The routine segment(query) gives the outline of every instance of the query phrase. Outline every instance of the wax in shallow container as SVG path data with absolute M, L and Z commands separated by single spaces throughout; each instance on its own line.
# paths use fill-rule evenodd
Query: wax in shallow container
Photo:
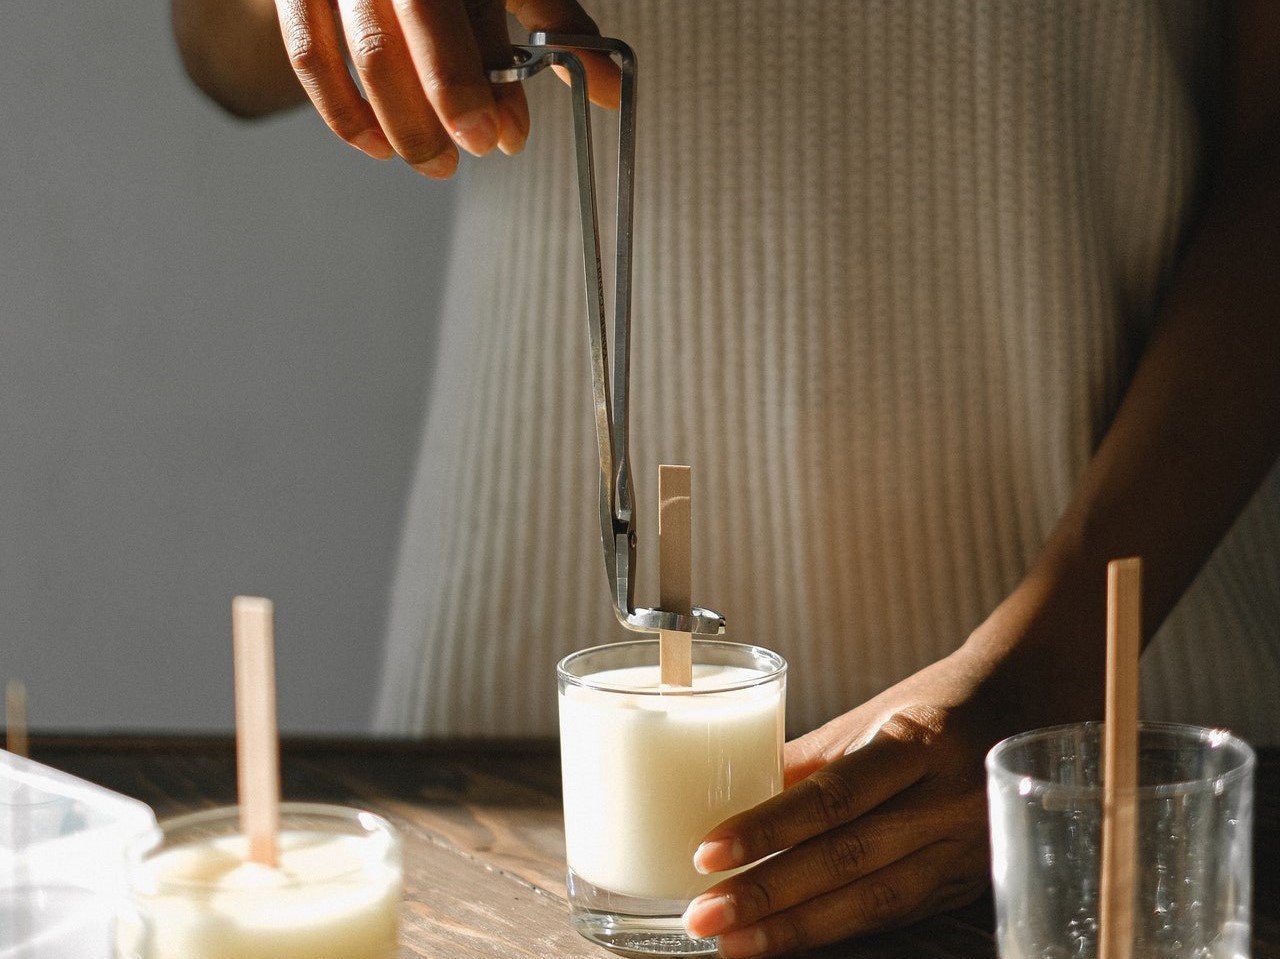
M 147 805 L 21 756 L 0 749 L 0 959 L 109 959 L 114 956 L 115 920 L 124 898 L 126 882 L 126 850 L 130 845 L 156 833 L 156 819 Z
M 121 959 L 395 959 L 399 954 L 399 913 L 402 896 L 401 842 L 394 828 L 379 815 L 353 808 L 286 801 L 282 805 L 276 866 L 249 862 L 247 840 L 240 834 L 238 806 L 208 810 L 162 822 L 162 835 L 136 848 L 130 858 L 131 920 L 122 923 Z

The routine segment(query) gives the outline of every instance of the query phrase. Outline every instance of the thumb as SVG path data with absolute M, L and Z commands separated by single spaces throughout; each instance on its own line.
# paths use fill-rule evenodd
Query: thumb
M 580 5 L 572 0 L 508 0 L 507 6 L 527 31 L 600 36 L 599 27 Z M 588 93 L 593 103 L 611 109 L 617 109 L 620 101 L 621 74 L 617 64 L 606 54 L 579 50 L 578 55 L 586 71 Z M 559 67 L 552 68 L 563 81 L 568 82 L 568 74 Z

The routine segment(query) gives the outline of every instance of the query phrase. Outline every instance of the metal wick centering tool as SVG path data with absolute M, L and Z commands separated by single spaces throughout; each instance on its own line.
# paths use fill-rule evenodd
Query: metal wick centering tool
M 630 46 L 614 38 L 533 32 L 525 45 L 515 45 L 512 66 L 487 72 L 491 82 L 502 83 L 526 80 L 551 65 L 563 67 L 570 76 L 590 346 L 596 433 L 600 467 L 600 514 L 604 560 L 614 598 L 614 611 L 622 625 L 632 630 L 650 632 L 666 630 L 713 636 L 724 632 L 724 618 L 717 612 L 693 605 L 689 616 L 654 608 L 634 608 L 634 577 L 636 554 L 635 510 L 628 440 L 629 348 L 635 141 L 636 58 Z M 601 258 L 586 73 L 574 50 L 600 52 L 617 58 L 621 68 L 621 96 L 618 141 L 615 290 L 612 394 L 610 388 L 603 268 Z

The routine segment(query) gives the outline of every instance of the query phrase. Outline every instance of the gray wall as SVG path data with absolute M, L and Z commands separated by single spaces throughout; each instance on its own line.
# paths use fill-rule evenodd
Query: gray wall
M 188 84 L 170 39 L 167 2 L 72 0 L 50 4 L 10 0 L 0 6 L 0 472 L 0 678 L 26 682 L 32 727 L 38 730 L 203 730 L 231 728 L 230 601 L 240 591 L 275 600 L 279 712 L 284 730 L 364 732 L 368 724 L 397 533 L 422 411 L 451 191 L 395 164 L 378 164 L 337 141 L 309 110 L 251 126 L 223 116 Z

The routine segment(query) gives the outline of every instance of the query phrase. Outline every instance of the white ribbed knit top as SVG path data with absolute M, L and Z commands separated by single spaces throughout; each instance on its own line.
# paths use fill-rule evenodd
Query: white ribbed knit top
M 1213 95 L 1218 55 L 1215 3 L 1167 0 L 599 0 L 589 6 L 604 33 L 628 40 L 640 57 L 630 440 L 641 516 L 638 603 L 656 606 L 656 465 L 690 463 L 694 480 L 694 601 L 725 613 L 731 639 L 774 647 L 790 660 L 789 734 L 818 725 L 957 647 L 1018 580 L 1052 527 L 1119 400 L 1202 179 L 1203 104 Z M 553 734 L 556 726 L 554 663 L 569 650 L 625 637 L 612 614 L 598 527 L 595 447 L 568 91 L 547 74 L 528 82 L 534 133 L 523 155 L 465 164 L 439 351 L 395 585 L 377 723 L 381 732 L 472 735 Z M 1257 742 L 1280 741 L 1280 474 L 1274 474 L 1156 640 L 1143 665 L 1145 711 L 1152 716 L 1228 725 Z M 596 110 L 597 133 L 610 137 L 614 119 Z M 601 170 L 612 170 L 613 149 L 600 150 Z

